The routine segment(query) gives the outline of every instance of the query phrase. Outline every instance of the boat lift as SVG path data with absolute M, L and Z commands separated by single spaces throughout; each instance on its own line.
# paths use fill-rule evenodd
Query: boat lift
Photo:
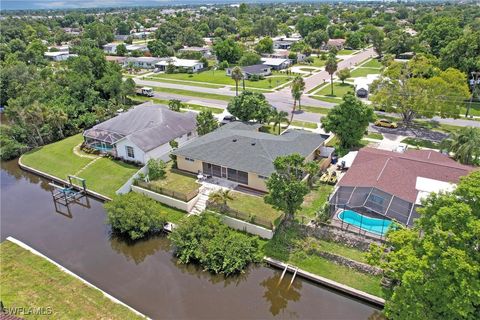
M 79 203 L 79 200 L 87 195 L 86 180 L 72 175 L 68 175 L 68 183 L 62 185 L 56 184 L 54 181 L 48 184 L 54 188 L 51 190 L 55 205 L 56 203 L 66 206 L 70 203 L 73 202 Z M 76 180 L 81 182 L 81 185 L 76 185 L 71 181 Z
M 281 283 L 285 275 L 289 268 L 290 267 L 292 268 L 293 274 L 293 275 L 287 289 L 290 288 L 290 287 L 293 283 L 298 271 L 298 267 L 291 267 L 290 265 L 286 264 L 284 269 L 278 282 L 277 287 Z

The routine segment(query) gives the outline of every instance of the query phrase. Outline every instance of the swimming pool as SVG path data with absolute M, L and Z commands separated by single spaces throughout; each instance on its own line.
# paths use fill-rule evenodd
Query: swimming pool
M 392 222 L 391 220 L 373 218 L 362 215 L 354 211 L 350 210 L 343 210 L 338 216 L 338 218 L 346 223 L 353 225 L 361 229 L 381 236 L 385 235 L 390 226 Z

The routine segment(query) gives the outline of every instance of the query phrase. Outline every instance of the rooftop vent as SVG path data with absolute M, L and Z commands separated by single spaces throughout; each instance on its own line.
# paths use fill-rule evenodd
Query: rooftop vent
M 237 142 L 237 139 L 234 139 L 231 141 L 236 142 Z
M 256 145 L 256 142 L 252 142 L 251 145 L 254 146 Z

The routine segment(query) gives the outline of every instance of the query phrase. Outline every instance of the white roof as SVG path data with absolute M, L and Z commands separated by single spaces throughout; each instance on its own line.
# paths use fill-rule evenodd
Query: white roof
M 55 57 L 65 55 L 69 55 L 69 52 L 67 51 L 58 51 L 54 52 L 46 52 L 45 51 L 44 56 L 49 57 Z
M 374 81 L 379 78 L 380 75 L 378 74 L 370 74 L 365 77 L 361 77 L 355 78 L 354 83 L 356 90 L 363 89 L 367 90 L 368 92 L 369 87 L 373 82 Z
M 163 60 L 155 64 L 161 66 L 166 66 L 170 63 L 174 65 L 176 67 L 193 67 L 201 63 L 197 60 L 191 59 L 180 59 L 175 57 L 171 57 L 171 58 L 164 60 Z
M 421 201 L 429 196 L 431 193 L 450 192 L 454 190 L 456 186 L 455 184 L 438 180 L 427 178 L 421 177 L 417 177 L 416 182 L 416 190 L 420 191 L 418 192 L 415 204 L 421 204 Z
M 358 151 L 351 151 L 344 156 L 338 159 L 338 163 L 341 164 L 343 160 L 345 163 L 345 168 L 349 168 L 352 164 L 356 157 L 358 153 Z
M 261 60 L 263 63 L 264 64 L 271 66 L 278 66 L 284 63 L 289 63 L 289 61 L 288 59 L 276 58 L 262 58 Z
M 131 44 L 133 45 L 126 45 L 126 49 L 129 51 L 138 50 L 147 48 L 147 45 L 143 44 L 139 45 L 135 45 Z

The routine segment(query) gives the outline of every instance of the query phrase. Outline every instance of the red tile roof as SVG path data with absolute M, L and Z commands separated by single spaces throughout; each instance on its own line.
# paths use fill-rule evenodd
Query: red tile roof
M 473 167 L 463 165 L 456 162 L 447 156 L 436 151 L 424 150 L 408 150 L 404 153 L 400 153 L 370 148 L 362 148 L 358 153 L 355 159 L 345 175 L 341 179 L 338 184 L 340 186 L 375 187 L 381 190 L 413 203 L 415 203 L 418 191 L 415 189 L 417 177 L 422 177 L 446 182 L 457 183 L 460 177 L 466 175 L 473 170 Z

